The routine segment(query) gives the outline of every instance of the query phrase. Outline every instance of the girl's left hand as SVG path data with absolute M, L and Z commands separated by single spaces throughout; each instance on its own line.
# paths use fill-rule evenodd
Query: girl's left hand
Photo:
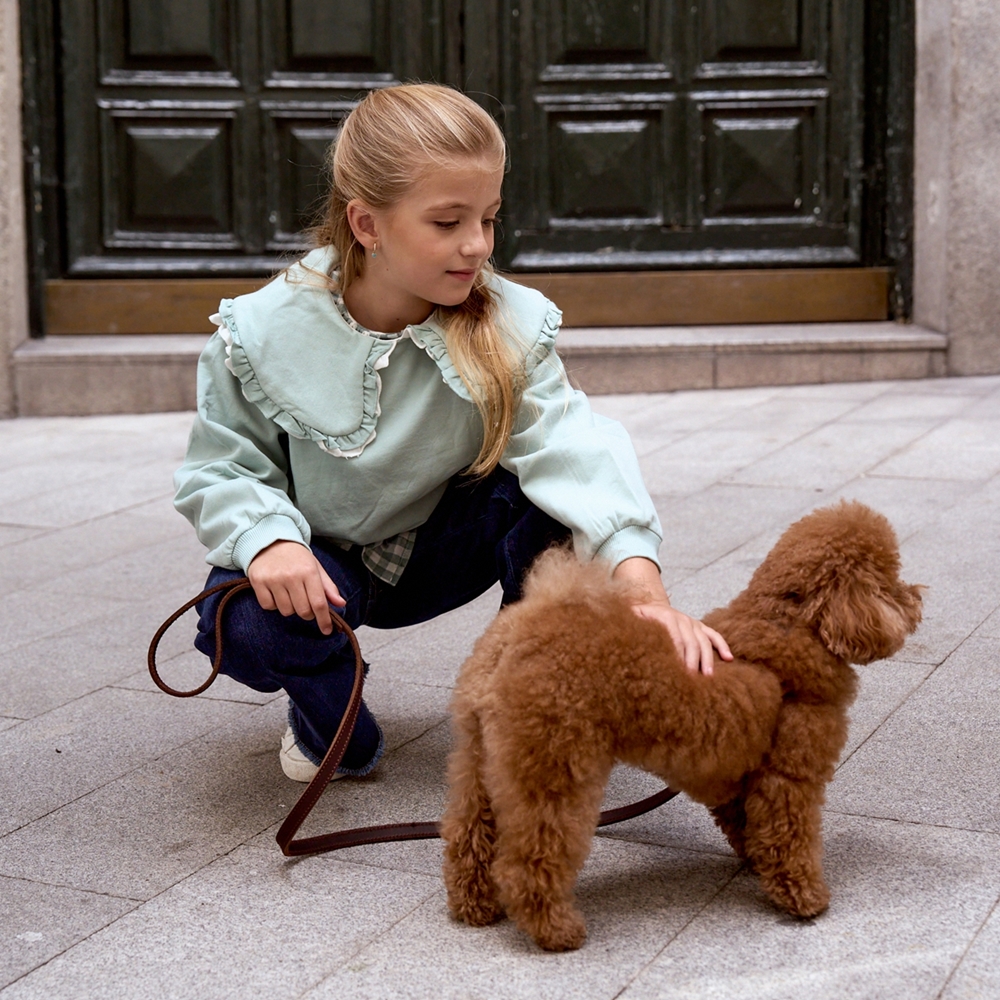
M 613 572 L 614 579 L 624 579 L 639 585 L 647 597 L 633 605 L 634 612 L 641 617 L 658 622 L 666 628 L 688 670 L 706 675 L 712 675 L 715 650 L 723 660 L 732 660 L 733 656 L 725 640 L 718 632 L 672 607 L 664 589 L 656 564 L 640 556 L 624 560 Z

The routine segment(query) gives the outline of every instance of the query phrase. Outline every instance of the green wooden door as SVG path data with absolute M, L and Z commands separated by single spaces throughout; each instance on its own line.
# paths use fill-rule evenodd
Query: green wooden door
M 863 106 L 862 74 L 863 10 L 859 0 L 501 0 L 465 6 L 476 54 L 470 60 L 467 37 L 466 88 L 501 95 L 513 165 L 506 192 L 504 263 L 519 269 L 562 269 L 860 263 Z
M 456 83 L 496 114 L 510 141 L 512 166 L 506 184 L 498 262 L 518 270 L 884 263 L 881 219 L 872 199 L 879 139 L 866 145 L 864 122 L 880 121 L 864 66 L 866 36 L 872 61 L 872 9 L 910 1 L 848 0 L 59 0 L 38 0 L 22 9 L 38 38 L 38 79 L 46 80 L 46 57 L 60 83 L 51 135 L 42 134 L 34 166 L 42 218 L 59 217 L 36 241 L 47 276 L 262 274 L 303 244 L 301 232 L 322 195 L 322 156 L 342 117 L 367 90 L 417 78 Z
M 322 200 L 322 159 L 341 119 L 366 90 L 407 79 L 441 75 L 442 32 L 439 0 L 72 0 L 62 6 L 67 271 L 70 276 L 252 272 L 272 269 L 279 255 L 302 246 L 301 232 Z

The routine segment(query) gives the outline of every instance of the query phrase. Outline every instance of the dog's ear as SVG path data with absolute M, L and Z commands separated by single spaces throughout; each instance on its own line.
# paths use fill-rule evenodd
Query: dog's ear
M 810 610 L 823 643 L 831 652 L 851 663 L 863 664 L 891 656 L 901 648 L 907 636 L 912 633 L 920 622 L 922 613 L 921 587 L 897 582 L 887 585 L 885 581 L 869 574 L 859 574 L 834 580 L 817 595 Z

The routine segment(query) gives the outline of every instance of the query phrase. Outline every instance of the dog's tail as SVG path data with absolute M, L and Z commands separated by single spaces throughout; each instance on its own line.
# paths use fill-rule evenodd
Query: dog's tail
M 629 585 L 611 580 L 612 565 L 602 560 L 594 560 L 588 563 L 581 563 L 568 545 L 561 545 L 546 550 L 535 561 L 524 583 L 524 597 L 532 602 L 551 604 L 584 603 L 596 609 L 605 605 L 610 592 L 618 591 L 624 595 L 629 592 Z

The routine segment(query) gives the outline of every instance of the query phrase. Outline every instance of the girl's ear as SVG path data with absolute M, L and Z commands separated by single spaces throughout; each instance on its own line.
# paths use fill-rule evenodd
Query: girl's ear
M 377 223 L 373 211 L 359 199 L 353 199 L 346 205 L 346 216 L 351 229 L 358 242 L 367 249 L 371 249 L 378 238 Z

